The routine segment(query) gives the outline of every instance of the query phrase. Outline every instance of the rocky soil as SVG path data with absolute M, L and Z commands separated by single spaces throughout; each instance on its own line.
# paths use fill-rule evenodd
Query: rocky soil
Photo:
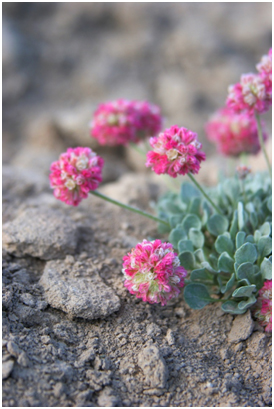
M 249 313 L 235 317 L 223 313 L 218 305 L 208 306 L 199 312 L 189 309 L 181 296 L 164 307 L 144 303 L 136 299 L 123 287 L 122 258 L 134 246 L 145 238 L 162 238 L 153 222 L 104 202 L 92 195 L 75 209 L 53 198 L 48 181 L 49 165 L 69 146 L 91 146 L 105 158 L 104 181 L 99 190 L 112 197 L 152 212 L 153 203 L 166 189 L 163 178 L 144 171 L 144 160 L 130 149 L 99 147 L 88 135 L 88 125 L 93 109 L 101 101 L 119 97 L 147 99 L 162 106 L 168 125 L 176 122 L 199 132 L 209 158 L 199 175 L 200 180 L 207 184 L 215 183 L 224 161 L 213 153 L 215 149 L 203 137 L 203 125 L 209 114 L 224 103 L 227 85 L 236 81 L 242 72 L 249 72 L 271 45 L 271 5 L 267 3 L 148 3 L 4 3 L 3 10 L 3 249 L 2 388 L 3 406 L 85 407 L 138 406 L 236 407 L 241 406 L 271 406 L 271 339 L 253 319 Z M 259 154 L 249 161 L 257 171 L 265 167 Z
M 47 187 L 43 191 L 34 174 L 25 181 L 16 179 L 17 169 L 4 166 L 5 181 L 12 183 L 13 190 L 4 187 L 3 267 L 3 406 L 10 406 L 202 406 L 271 406 L 271 338 L 252 319 L 249 313 L 235 318 L 222 312 L 219 306 L 209 306 L 201 311 L 190 310 L 181 297 L 164 307 L 144 303 L 129 294 L 123 286 L 122 257 L 138 242 L 145 238 L 159 237 L 155 224 L 132 213 L 123 211 L 92 196 L 82 202 L 78 208 L 71 208 L 55 200 Z M 137 198 L 129 192 L 128 201 L 143 208 L 142 203 L 152 201 L 159 190 L 153 177 L 145 179 L 133 174 L 130 181 L 139 193 Z M 19 202 L 11 213 L 9 208 L 14 200 L 13 194 Z M 112 183 L 101 188 L 104 193 L 112 188 Z M 125 184 L 122 180 L 115 183 L 115 190 Z

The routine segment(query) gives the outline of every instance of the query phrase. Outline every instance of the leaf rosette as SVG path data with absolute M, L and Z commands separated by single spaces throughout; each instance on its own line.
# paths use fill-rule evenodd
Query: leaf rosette
M 180 194 L 168 193 L 160 199 L 157 205 L 157 210 L 160 217 L 169 222 L 171 229 L 165 227 L 162 232 L 169 232 L 169 240 L 178 251 L 181 264 L 188 272 L 188 282 L 184 290 L 184 299 L 191 308 L 200 309 L 212 302 L 221 302 L 223 311 L 235 314 L 243 314 L 257 301 L 258 291 L 262 288 L 264 281 L 272 279 L 272 207 L 271 182 L 268 174 L 264 173 L 249 174 L 243 182 L 236 177 L 222 180 L 216 188 L 204 188 L 209 196 L 222 211 L 223 215 L 217 214 L 194 186 L 189 183 L 182 183 Z

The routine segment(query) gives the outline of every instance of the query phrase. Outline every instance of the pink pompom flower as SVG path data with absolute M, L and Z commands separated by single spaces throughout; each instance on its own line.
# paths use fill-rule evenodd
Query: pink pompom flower
M 147 153 L 147 159 L 146 166 L 151 168 L 157 174 L 168 174 L 175 179 L 179 175 L 184 175 L 188 173 L 195 174 L 199 172 L 201 161 L 205 160 L 206 156 L 204 152 L 201 151 L 202 145 L 198 140 L 197 134 L 183 127 L 180 128 L 176 124 L 168 129 L 167 129 L 157 137 L 150 138 L 150 144 L 154 150 Z
M 134 249 L 123 258 L 123 272 L 125 277 L 124 286 L 128 289 L 130 293 L 143 300 L 150 303 L 161 303 L 161 305 L 166 305 L 167 301 L 179 295 L 181 289 L 184 285 L 184 279 L 187 274 L 186 270 L 181 266 L 177 253 L 174 252 L 172 244 L 168 243 L 163 243 L 158 239 L 154 241 L 143 240 L 143 242 L 138 244 Z
M 272 280 L 266 280 L 264 283 L 263 287 L 259 290 L 259 296 L 256 303 L 254 315 L 258 320 L 260 324 L 264 327 L 266 332 L 271 332 L 272 330 Z
M 268 53 L 268 54 L 263 56 L 261 59 L 260 63 L 257 64 L 256 67 L 258 71 L 262 77 L 266 88 L 266 92 L 269 99 L 273 98 L 272 97 L 272 48 L 271 48 Z
M 255 113 L 263 113 L 268 111 L 272 103 L 269 93 L 268 86 L 265 79 L 264 75 L 258 74 L 249 73 L 247 74 L 243 74 L 239 83 L 229 86 L 228 91 L 228 96 L 226 101 L 226 105 L 237 112 L 245 110 L 251 115 Z
M 162 119 L 159 108 L 155 105 L 151 104 L 146 101 L 129 101 L 125 99 L 119 99 L 101 104 L 100 104 L 94 114 L 90 129 L 92 137 L 96 138 L 101 145 L 109 145 L 111 146 L 128 144 L 130 142 L 137 143 L 143 138 L 153 136 L 161 130 L 162 124 Z
M 89 191 L 97 189 L 100 182 L 102 182 L 102 171 L 104 160 L 89 148 L 76 147 L 78 148 L 68 148 L 66 152 L 61 154 L 58 161 L 52 163 L 51 168 L 50 166 L 51 173 L 49 177 L 51 186 L 54 190 L 54 196 L 58 199 L 70 205 L 76 206 L 80 203 L 82 199 L 87 198 Z
M 254 116 L 250 116 L 247 111 L 245 111 L 238 113 L 229 108 L 225 107 L 215 112 L 205 126 L 205 131 L 209 140 L 217 144 L 217 148 L 220 153 L 224 155 L 237 157 L 243 153 L 255 154 L 260 151 L 260 145 L 258 133 L 257 123 Z M 263 137 L 265 141 L 268 135 L 264 130 L 263 133 Z

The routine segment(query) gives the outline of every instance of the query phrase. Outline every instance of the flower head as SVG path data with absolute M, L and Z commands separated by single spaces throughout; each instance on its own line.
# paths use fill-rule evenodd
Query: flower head
M 100 104 L 96 111 L 95 111 L 93 120 L 91 123 L 91 136 L 97 139 L 101 145 L 108 145 L 112 146 L 117 145 L 123 145 L 132 142 L 137 143 L 142 138 L 154 135 L 161 130 L 162 120 L 159 107 L 151 104 L 145 101 L 130 101 L 123 99 L 119 99 L 117 100 Z
M 184 175 L 190 172 L 194 174 L 199 172 L 200 166 L 200 162 L 206 159 L 205 153 L 201 151 L 202 145 L 198 140 L 197 134 L 183 127 L 179 128 L 176 124 L 170 128 L 167 129 L 157 137 L 150 138 L 150 144 L 154 150 L 147 153 L 147 159 L 146 166 L 151 167 L 153 171 L 158 174 L 162 174 L 166 173 L 175 178 L 179 175 Z
M 228 96 L 226 102 L 227 106 L 238 112 L 245 110 L 252 116 L 255 112 L 259 113 L 263 113 L 268 111 L 272 103 L 269 93 L 268 87 L 264 76 L 260 74 L 247 73 L 241 76 L 240 82 L 229 86 L 228 91 Z
M 78 148 L 68 148 L 66 152 L 61 154 L 58 161 L 52 163 L 51 167 L 50 182 L 51 187 L 54 189 L 54 196 L 58 199 L 70 205 L 77 206 L 83 198 L 87 198 L 89 191 L 96 189 L 102 180 L 102 168 L 104 163 L 103 159 L 89 148 L 76 147 Z
M 125 278 L 124 284 L 131 294 L 135 294 L 137 298 L 140 298 L 144 301 L 151 303 L 161 303 L 161 305 L 166 305 L 167 301 L 179 295 L 181 289 L 184 285 L 184 278 L 187 274 L 186 270 L 180 266 L 180 262 L 176 252 L 174 252 L 172 244 L 168 243 L 163 243 L 159 240 L 151 241 L 143 240 L 143 242 L 138 244 L 128 255 L 124 256 L 123 271 Z
M 260 149 L 260 144 L 258 135 L 257 124 L 254 116 L 250 116 L 246 110 L 238 114 L 230 108 L 224 107 L 215 112 L 205 126 L 205 131 L 209 140 L 217 144 L 217 148 L 220 153 L 224 155 L 237 157 L 243 153 L 257 154 Z M 267 134 L 264 130 L 263 137 L 266 141 L 267 138 Z
M 267 94 L 270 99 L 272 98 L 272 49 L 270 49 L 267 55 L 264 55 L 261 59 L 260 63 L 257 64 L 256 67 L 258 71 L 262 77 L 263 78 L 266 89 Z
M 254 316 L 258 319 L 259 323 L 264 327 L 266 332 L 271 332 L 272 330 L 272 280 L 266 280 L 264 283 L 263 287 L 259 290 L 259 296 L 256 303 L 255 308 Z

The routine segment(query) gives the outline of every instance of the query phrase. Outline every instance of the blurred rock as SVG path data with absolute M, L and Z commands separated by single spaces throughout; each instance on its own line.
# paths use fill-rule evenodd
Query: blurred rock
M 58 210 L 38 209 L 31 208 L 24 211 L 14 220 L 3 225 L 3 248 L 9 253 L 19 257 L 28 255 L 46 260 L 65 257 L 68 254 L 73 254 L 77 244 L 77 231 L 71 220 Z

